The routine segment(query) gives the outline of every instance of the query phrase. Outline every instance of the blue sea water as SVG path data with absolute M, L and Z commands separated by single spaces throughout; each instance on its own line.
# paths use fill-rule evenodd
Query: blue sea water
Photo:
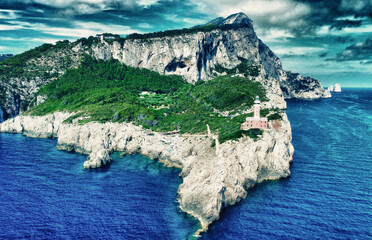
M 34 139 L 12 134 L 0 134 L 0 239 L 189 239 L 198 227 L 196 220 L 179 211 L 176 200 L 178 186 L 181 182 L 178 170 L 167 168 L 140 155 L 121 157 L 115 153 L 113 165 L 100 170 L 83 170 L 82 165 L 86 156 L 55 150 L 56 141 L 48 139 Z M 345 89 L 339 94 L 334 94 L 333 98 L 313 101 L 289 101 L 287 113 L 292 126 L 295 151 L 290 178 L 274 181 L 267 181 L 250 190 L 247 199 L 234 206 L 226 208 L 223 212 L 220 220 L 212 224 L 209 231 L 202 235 L 202 239 L 372 239 L 372 89 Z

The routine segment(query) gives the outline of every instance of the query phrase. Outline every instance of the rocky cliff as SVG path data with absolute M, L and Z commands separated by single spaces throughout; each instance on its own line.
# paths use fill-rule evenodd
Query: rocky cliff
M 31 57 L 26 57 L 22 55 L 20 59 L 16 59 L 16 64 L 10 65 L 5 61 L 0 62 L 0 122 L 12 117 L 14 117 L 26 110 L 32 105 L 39 104 L 43 97 L 36 98 L 35 94 L 38 92 L 41 87 L 55 80 L 69 68 L 77 67 L 80 63 L 83 52 L 87 50 L 84 46 L 75 47 L 76 43 L 69 43 L 65 42 L 64 47 L 51 46 L 47 44 L 37 48 L 40 48 L 46 45 L 48 46 L 48 50 L 40 53 L 34 53 L 35 56 Z M 28 52 L 36 51 L 34 49 Z
M 291 128 L 285 114 L 283 114 L 283 121 L 277 122 L 275 127 L 271 127 L 265 131 L 260 139 L 256 141 L 248 137 L 241 138 L 237 141 L 228 141 L 220 144 L 214 135 L 164 135 L 160 133 L 150 132 L 132 124 L 104 123 L 89 123 L 84 125 L 74 124 L 63 124 L 62 122 L 72 114 L 66 113 L 55 113 L 40 117 L 20 116 L 6 121 L 0 125 L 0 132 L 22 133 L 27 136 L 34 137 L 58 137 L 57 149 L 80 152 L 88 155 L 84 168 L 95 168 L 107 164 L 111 161 L 109 154 L 114 151 L 122 151 L 129 154 L 139 153 L 161 162 L 167 166 L 180 168 L 183 181 L 178 190 L 178 199 L 181 209 L 200 220 L 202 228 L 199 232 L 207 230 L 210 223 L 218 219 L 223 208 L 234 204 L 247 196 L 247 190 L 256 184 L 265 180 L 276 179 L 289 176 L 290 172 L 289 167 L 292 160 L 293 150 L 291 142 Z M 211 144 L 216 141 L 215 147 Z
M 199 26 L 192 31 L 180 32 L 176 34 L 170 34 L 164 33 L 161 37 L 143 36 L 108 42 L 95 39 L 91 37 L 89 41 L 85 40 L 79 40 L 62 48 L 53 47 L 39 55 L 26 61 L 22 73 L 16 74 L 0 73 L 0 122 L 10 117 L 14 117 L 31 105 L 35 105 L 35 94 L 42 86 L 55 79 L 62 74 L 70 67 L 77 67 L 83 54 L 88 54 L 100 59 L 107 60 L 113 58 L 130 66 L 146 68 L 156 71 L 162 74 L 176 74 L 181 75 L 189 82 L 194 82 L 202 80 L 209 80 L 216 76 L 226 74 L 227 71 L 242 74 L 239 68 L 240 64 L 258 67 L 259 72 L 255 79 L 265 87 L 272 106 L 285 109 L 286 105 L 282 97 L 289 98 L 302 98 L 309 99 L 330 97 L 330 93 L 325 91 L 319 81 L 283 70 L 280 59 L 258 38 L 253 28 L 252 22 L 243 12 L 229 16 L 225 19 L 219 18 L 203 26 Z M 206 31 L 204 27 L 209 27 Z

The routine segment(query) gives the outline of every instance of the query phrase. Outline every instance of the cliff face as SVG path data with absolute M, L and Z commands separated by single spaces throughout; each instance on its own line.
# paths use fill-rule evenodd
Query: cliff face
M 289 176 L 290 172 L 289 167 L 292 160 L 293 150 L 291 142 L 291 128 L 285 114 L 279 126 L 265 130 L 262 136 L 257 142 L 245 136 L 237 141 L 230 141 L 220 144 L 216 140 L 216 145 L 212 147 L 215 136 L 189 135 L 165 135 L 158 133 L 151 133 L 137 126 L 130 124 L 107 123 L 103 124 L 97 123 L 90 123 L 83 125 L 61 123 L 72 114 L 66 113 L 54 113 L 54 114 L 41 117 L 21 116 L 8 120 L 0 125 L 0 132 L 22 133 L 31 137 L 58 137 L 57 149 L 80 152 L 88 155 L 87 160 L 84 164 L 84 168 L 95 168 L 107 164 L 111 161 L 109 154 L 114 151 L 123 151 L 130 154 L 139 153 L 161 162 L 168 166 L 180 168 L 183 181 L 178 190 L 178 199 L 181 209 L 199 219 L 202 226 L 201 232 L 207 230 L 209 224 L 218 219 L 221 211 L 225 207 L 234 204 L 247 196 L 247 190 L 261 181 Z
M 26 110 L 32 101 L 33 105 L 41 102 L 43 98 L 36 99 L 35 95 L 41 87 L 55 80 L 69 68 L 77 67 L 79 65 L 81 56 L 86 49 L 80 45 L 74 48 L 74 44 L 69 44 L 66 48 L 60 49 L 50 48 L 50 50 L 37 57 L 29 59 L 23 63 L 22 70 L 17 73 L 12 72 L 15 69 L 10 69 L 10 71 L 5 73 L 0 72 L 0 122 L 12 117 L 14 117 Z
M 284 98 L 303 98 L 308 99 L 330 97 L 330 94 L 323 89 L 319 81 L 283 70 L 280 60 L 257 36 L 253 28 L 252 21 L 242 13 L 230 15 L 227 19 L 219 18 L 205 25 L 224 26 L 237 26 L 230 28 L 219 28 L 208 31 L 203 31 L 166 37 L 156 37 L 144 39 L 127 39 L 123 44 L 116 41 L 109 43 L 105 41 L 87 44 L 82 41 L 70 43 L 68 47 L 59 50 L 53 49 L 44 53 L 40 56 L 28 61 L 23 73 L 18 76 L 0 75 L 0 122 L 10 117 L 14 117 L 27 108 L 34 99 L 35 94 L 42 86 L 55 79 L 65 72 L 67 68 L 79 65 L 80 59 L 85 53 L 94 56 L 95 58 L 107 60 L 113 58 L 130 66 L 146 68 L 156 71 L 162 74 L 174 74 L 181 75 L 189 82 L 195 82 L 201 80 L 209 80 L 218 75 L 225 74 L 224 71 L 217 70 L 222 67 L 226 70 L 233 69 L 243 62 L 259 68 L 259 73 L 255 80 L 260 82 L 267 89 L 267 95 L 270 100 L 267 107 L 273 107 L 286 108 Z M 238 75 L 240 71 L 235 71 Z
M 209 80 L 218 75 L 226 73 L 217 71 L 217 67 L 221 66 L 227 69 L 233 69 L 243 62 L 247 61 L 249 65 L 259 66 L 260 73 L 254 80 L 261 82 L 266 89 L 274 104 L 278 107 L 285 107 L 285 103 L 276 97 L 312 99 L 330 97 L 329 92 L 325 91 L 318 80 L 283 70 L 280 59 L 258 38 L 253 28 L 251 20 L 242 13 L 232 15 L 225 19 L 217 19 L 205 25 L 222 26 L 228 24 L 239 25 L 239 28 L 229 30 L 217 29 L 207 32 L 201 32 L 171 37 L 161 37 L 157 38 L 126 40 L 122 46 L 119 42 L 112 43 L 102 42 L 92 47 L 93 56 L 99 59 L 107 60 L 113 58 L 130 66 L 147 68 L 163 74 L 174 74 L 181 75 L 189 82 L 195 82 L 201 80 Z

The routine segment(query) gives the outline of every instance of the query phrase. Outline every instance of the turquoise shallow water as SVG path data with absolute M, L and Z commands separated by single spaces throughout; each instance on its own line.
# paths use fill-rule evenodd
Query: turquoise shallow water
M 140 155 L 122 157 L 115 155 L 113 165 L 101 170 L 83 170 L 82 166 L 85 156 L 55 150 L 56 141 L 48 139 L 33 139 L 11 134 L 0 134 L 0 239 L 188 239 L 198 227 L 197 221 L 180 212 L 176 204 L 177 189 L 181 181 L 178 170 L 166 168 Z M 287 113 L 292 125 L 295 153 L 290 178 L 262 183 L 250 190 L 247 199 L 223 211 L 220 220 L 210 226 L 210 230 L 200 239 L 372 239 L 372 89 L 346 89 L 340 94 L 335 94 L 332 99 L 312 101 L 289 101 Z

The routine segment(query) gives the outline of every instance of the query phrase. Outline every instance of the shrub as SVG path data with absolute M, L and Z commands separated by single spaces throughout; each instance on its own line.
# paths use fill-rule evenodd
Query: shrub
M 276 119 L 281 120 L 282 120 L 282 116 L 278 113 L 274 113 L 272 114 L 267 117 L 269 121 L 272 120 L 270 121 L 274 120 L 278 120 Z

